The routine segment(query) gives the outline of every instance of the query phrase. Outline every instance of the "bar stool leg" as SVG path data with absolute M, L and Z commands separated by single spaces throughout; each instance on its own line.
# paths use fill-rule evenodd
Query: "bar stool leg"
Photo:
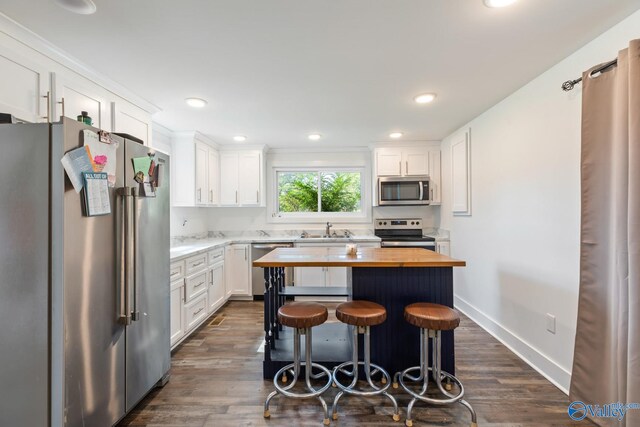
M 324 425 L 330 425 L 330 420 L 328 414 L 328 407 L 325 401 L 321 396 L 330 386 L 332 377 L 331 372 L 326 368 L 320 365 L 314 365 L 322 371 L 317 374 L 313 374 L 312 370 L 314 366 L 312 362 L 311 343 L 312 345 L 312 328 L 294 329 L 294 348 L 293 363 L 284 367 L 278 371 L 274 377 L 274 385 L 276 389 L 268 395 L 264 407 L 264 418 L 270 418 L 270 412 L 269 410 L 270 402 L 276 395 L 281 394 L 286 397 L 297 398 L 304 398 L 317 397 L 323 408 L 324 417 L 323 422 Z M 300 335 L 305 334 L 305 381 L 309 393 L 304 393 L 298 394 L 288 391 L 295 386 L 300 373 L 301 366 Z M 285 387 L 278 385 L 278 378 L 281 373 L 284 378 L 287 372 L 292 373 L 292 382 Z M 317 379 L 325 376 L 328 378 L 327 383 L 319 389 L 314 388 L 311 384 L 311 379 Z
M 459 380 L 451 374 L 442 371 L 441 366 L 441 331 L 437 330 L 433 331 L 421 329 L 421 340 L 420 374 L 419 378 L 423 380 L 423 386 L 421 392 L 418 394 L 409 390 L 404 383 L 405 378 L 413 381 L 415 377 L 411 377 L 407 372 L 414 370 L 418 367 L 410 368 L 402 372 L 396 373 L 394 380 L 398 380 L 403 389 L 413 396 L 407 408 L 407 418 L 404 424 L 408 427 L 412 427 L 412 409 L 417 400 L 438 405 L 444 405 L 454 403 L 459 403 L 470 411 L 472 420 L 470 427 L 477 427 L 477 416 L 472 406 L 466 401 L 461 398 L 464 396 L 464 388 Z M 429 371 L 439 390 L 448 399 L 435 399 L 424 396 L 427 390 L 427 386 L 429 377 Z M 443 378 L 448 382 L 454 381 L 460 388 L 460 392 L 456 395 L 448 392 L 442 382 Z M 432 367 L 428 367 L 428 341 L 430 337 L 432 340 Z
M 361 327 L 364 338 L 364 362 L 358 361 L 358 343 L 359 327 L 351 325 L 353 337 L 353 342 L 352 361 L 344 363 L 334 368 L 333 375 L 333 382 L 342 390 L 337 393 L 332 406 L 332 416 L 333 420 L 338 420 L 338 403 L 342 396 L 346 393 L 365 396 L 369 396 L 381 394 L 390 399 L 394 407 L 393 420 L 398 421 L 400 417 L 396 399 L 387 392 L 389 385 L 387 379 L 388 373 L 378 366 L 372 364 L 370 354 L 370 326 Z M 364 365 L 365 377 L 369 386 L 374 390 L 372 391 L 364 391 L 354 390 L 359 378 L 358 371 L 358 365 Z M 336 378 L 338 371 L 349 376 L 353 375 L 353 379 L 349 386 L 345 386 L 338 382 Z M 379 372 L 386 381 L 381 382 L 385 385 L 382 389 L 374 384 L 371 377 Z M 352 365 L 353 369 L 351 373 L 345 370 L 345 365 Z

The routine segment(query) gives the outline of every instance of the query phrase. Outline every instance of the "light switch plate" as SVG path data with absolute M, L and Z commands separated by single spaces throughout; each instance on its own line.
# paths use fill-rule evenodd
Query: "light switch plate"
M 547 313 L 546 316 L 546 328 L 550 333 L 555 334 L 556 332 L 556 318 L 554 315 Z

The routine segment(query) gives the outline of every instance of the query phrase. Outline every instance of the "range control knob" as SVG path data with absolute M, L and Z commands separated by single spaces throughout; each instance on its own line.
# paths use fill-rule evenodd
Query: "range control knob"
M 387 225 L 387 222 L 385 220 L 384 225 Z
M 415 222 L 413 221 L 412 220 L 411 225 L 415 225 Z
M 382 221 L 379 221 L 378 224 L 381 225 L 382 225 Z
M 416 221 L 416 225 L 419 225 L 421 223 L 418 221 Z

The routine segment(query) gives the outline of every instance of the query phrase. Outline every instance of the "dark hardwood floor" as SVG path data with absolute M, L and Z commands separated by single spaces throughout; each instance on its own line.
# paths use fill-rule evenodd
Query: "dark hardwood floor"
M 262 380 L 261 367 L 262 353 L 257 352 L 262 340 L 263 319 L 261 302 L 230 302 L 180 346 L 173 354 L 171 380 L 164 388 L 153 391 L 118 426 L 178 426 L 182 427 L 265 426 L 321 426 L 323 417 L 317 400 L 293 400 L 278 396 L 271 403 L 271 419 L 266 420 L 262 417 L 264 399 L 273 387 L 271 382 Z M 478 426 L 494 427 L 591 426 L 587 420 L 573 424 L 567 414 L 568 397 L 546 380 L 473 322 L 465 317 L 456 332 L 456 352 L 458 376 L 466 388 L 466 398 L 474 407 L 478 415 Z M 408 398 L 398 390 L 392 390 L 401 407 L 401 422 L 392 422 L 390 402 L 381 397 L 367 399 L 351 396 L 344 397 L 340 403 L 340 419 L 331 423 L 336 426 L 403 426 Z M 413 409 L 414 426 L 468 426 L 471 421 L 467 410 L 459 405 L 435 408 L 418 403 Z M 327 398 L 329 403 L 337 391 L 330 388 Z

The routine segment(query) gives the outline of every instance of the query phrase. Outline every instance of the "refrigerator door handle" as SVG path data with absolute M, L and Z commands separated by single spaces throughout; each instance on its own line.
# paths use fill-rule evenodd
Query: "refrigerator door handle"
M 133 217 L 132 224 L 132 265 L 133 301 L 133 310 L 131 314 L 132 321 L 136 321 L 140 320 L 138 305 L 139 296 L 137 282 L 137 248 L 138 244 L 137 215 L 137 207 L 138 189 L 134 187 L 131 188 Z
M 131 324 L 130 295 L 130 262 L 132 251 L 131 245 L 132 241 L 131 236 L 131 187 L 122 187 L 117 189 L 116 194 L 121 197 L 122 205 L 122 216 L 121 247 L 120 300 L 120 309 L 118 315 L 118 321 L 122 324 L 127 325 Z

